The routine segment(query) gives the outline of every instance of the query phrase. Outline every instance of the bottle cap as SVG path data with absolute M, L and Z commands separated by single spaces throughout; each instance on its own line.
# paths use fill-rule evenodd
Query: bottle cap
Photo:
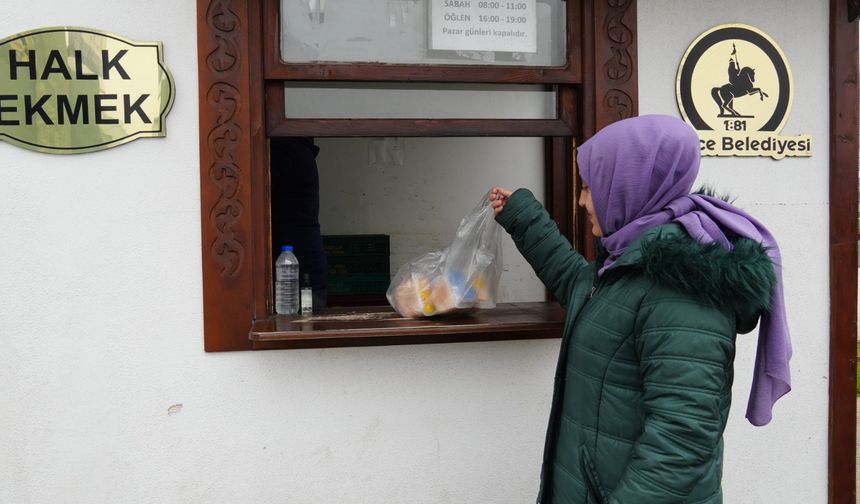
M 284 245 L 281 247 L 281 251 L 288 251 L 292 252 L 293 250 L 293 246 L 291 245 Z

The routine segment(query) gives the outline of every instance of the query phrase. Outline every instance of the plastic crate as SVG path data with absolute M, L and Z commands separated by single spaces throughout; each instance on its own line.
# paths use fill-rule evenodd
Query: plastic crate
M 343 256 L 372 255 L 381 255 L 388 256 L 390 253 L 390 239 L 389 235 L 376 234 L 368 234 L 366 235 L 323 235 L 322 238 L 325 251 L 328 257 Z
M 352 294 L 375 294 L 380 293 L 384 294 L 387 290 L 390 283 L 390 277 L 388 273 L 383 274 L 360 274 L 338 275 L 329 275 L 327 285 L 327 293 L 335 295 Z
M 388 274 L 390 270 L 390 257 L 387 255 L 375 255 L 336 255 L 328 257 L 328 271 L 329 275 L 334 275 L 357 274 L 367 273 Z

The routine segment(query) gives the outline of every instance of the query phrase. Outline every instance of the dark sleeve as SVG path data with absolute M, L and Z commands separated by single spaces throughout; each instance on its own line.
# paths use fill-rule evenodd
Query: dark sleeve
M 562 305 L 567 305 L 570 299 L 573 286 L 580 278 L 590 278 L 587 272 L 591 267 L 582 255 L 573 249 L 569 241 L 560 233 L 556 224 L 528 189 L 519 189 L 513 193 L 506 203 L 504 209 L 496 218 L 511 236 L 519 250 L 535 271 L 542 282 L 552 292 Z

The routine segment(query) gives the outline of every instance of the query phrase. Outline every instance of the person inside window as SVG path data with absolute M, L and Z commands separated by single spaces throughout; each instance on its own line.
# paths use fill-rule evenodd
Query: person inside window
M 307 273 L 310 277 L 313 294 L 313 305 L 315 313 L 325 308 L 328 265 L 323 245 L 319 220 L 319 177 L 316 157 L 319 151 L 312 138 L 304 137 L 280 137 L 270 139 L 271 228 L 272 236 L 272 257 L 273 265 L 283 245 L 293 245 L 295 254 L 299 262 L 301 280 Z
M 547 287 L 567 309 L 567 321 L 561 345 L 544 454 L 539 503 L 660 504 L 682 503 L 713 504 L 722 502 L 723 435 L 731 403 L 736 334 L 750 332 L 759 324 L 758 351 L 746 418 L 756 426 L 769 423 L 774 402 L 789 391 L 791 346 L 784 308 L 779 247 L 770 232 L 750 215 L 719 198 L 690 192 L 699 168 L 700 152 L 698 134 L 680 119 L 667 116 L 644 116 L 620 121 L 604 128 L 579 148 L 577 158 L 583 184 L 579 205 L 585 209 L 597 242 L 597 261 L 589 264 L 560 233 L 556 225 L 529 190 L 492 189 L 492 200 L 497 220 L 512 236 L 517 246 Z

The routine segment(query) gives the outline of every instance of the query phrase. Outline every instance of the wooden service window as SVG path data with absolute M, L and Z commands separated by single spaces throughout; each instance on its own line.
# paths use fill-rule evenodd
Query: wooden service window
M 636 113 L 635 44 L 635 0 L 519 0 L 515 2 L 422 0 L 383 1 L 231 0 L 198 0 L 201 131 L 201 185 L 205 347 L 207 351 L 470 341 L 557 337 L 561 332 L 564 314 L 555 302 L 510 303 L 467 317 L 407 320 L 394 317 L 386 306 L 335 309 L 311 318 L 275 316 L 273 308 L 268 144 L 274 137 L 314 137 L 324 142 L 339 138 L 380 138 L 528 137 L 542 139 L 544 155 L 544 202 L 563 233 L 580 246 L 584 243 L 574 204 L 573 146 L 605 124 Z M 463 106 L 464 95 L 475 98 L 466 102 L 537 103 L 534 107 L 500 107 L 492 113 Z M 457 96 L 454 107 L 441 107 L 450 94 Z M 440 103 L 428 112 L 426 103 Z

